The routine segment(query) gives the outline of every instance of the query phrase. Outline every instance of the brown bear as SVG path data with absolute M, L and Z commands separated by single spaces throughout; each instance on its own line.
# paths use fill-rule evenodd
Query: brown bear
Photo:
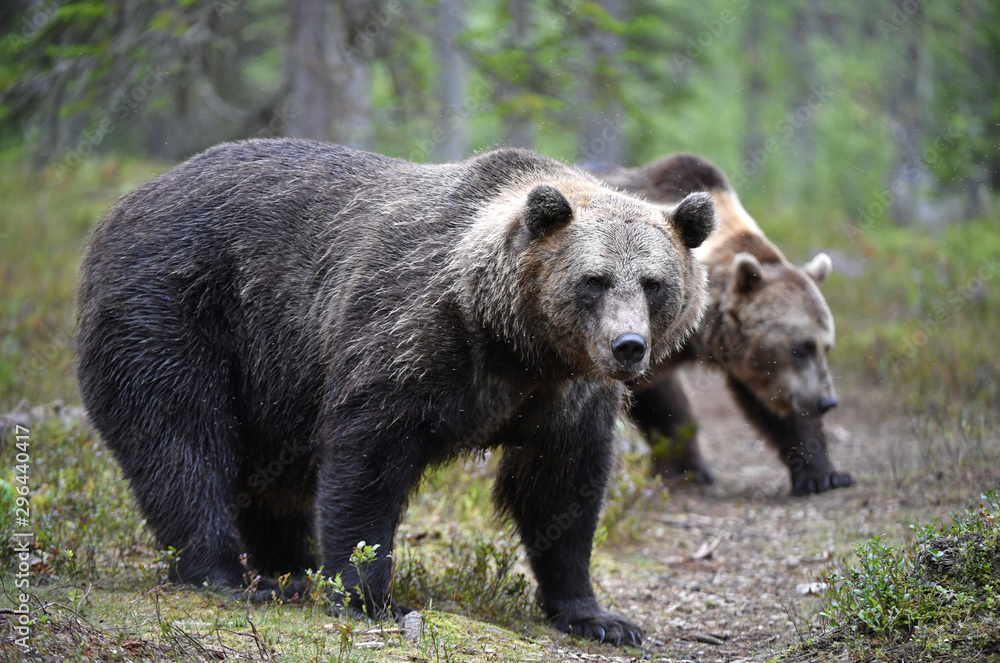
M 695 417 L 675 369 L 682 363 L 698 360 L 725 370 L 730 391 L 749 420 L 777 450 L 790 471 L 792 495 L 805 495 L 854 484 L 851 475 L 837 471 L 829 460 L 821 415 L 838 404 L 826 359 L 834 340 L 834 320 L 818 286 L 831 270 L 831 260 L 821 253 L 801 269 L 787 261 L 744 208 L 724 174 L 707 160 L 691 154 L 675 154 L 635 169 L 590 165 L 585 167 L 609 183 L 658 203 L 673 204 L 695 191 L 711 193 L 720 218 L 720 227 L 695 253 L 709 269 L 710 301 L 704 320 L 682 350 L 659 368 L 653 380 L 634 383 L 634 402 L 629 412 L 652 447 L 654 473 L 664 476 L 687 476 L 702 484 L 714 480 L 698 449 Z
M 409 496 L 426 468 L 466 451 L 502 448 L 494 494 L 498 508 L 517 525 L 537 580 L 539 603 L 557 628 L 580 636 L 618 643 L 638 643 L 640 627 L 599 607 L 588 575 L 592 541 L 614 456 L 613 429 L 627 390 L 623 385 L 678 348 L 698 322 L 706 296 L 706 275 L 691 253 L 715 227 L 712 197 L 696 193 L 669 210 L 618 192 L 580 171 L 523 150 L 496 150 L 456 164 L 420 165 L 333 145 L 297 140 L 253 140 L 211 148 L 124 197 L 97 226 L 83 261 L 79 289 L 78 378 L 87 411 L 120 465 L 160 545 L 180 550 L 175 575 L 182 582 L 240 588 L 248 567 L 271 575 L 317 567 L 308 539 L 318 538 L 323 569 L 349 589 L 365 582 L 363 605 L 368 613 L 404 609 L 390 604 L 393 538 Z M 349 564 L 350 552 L 361 541 L 378 546 L 378 558 L 359 572 Z M 264 601 L 280 588 L 265 578 L 253 598 Z M 287 597 L 304 589 L 297 581 L 280 590 Z

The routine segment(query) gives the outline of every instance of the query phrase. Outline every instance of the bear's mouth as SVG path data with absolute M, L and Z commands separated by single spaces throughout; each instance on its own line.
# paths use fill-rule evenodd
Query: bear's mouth
M 628 381 L 633 380 L 641 376 L 648 368 L 648 362 L 644 362 L 628 366 L 623 366 L 619 364 L 615 365 L 610 371 L 605 372 L 608 377 L 618 381 Z
M 769 399 L 770 409 L 776 414 L 782 417 L 788 416 L 792 414 L 806 414 L 802 412 L 799 412 L 796 406 L 795 400 L 783 392 L 779 392 Z

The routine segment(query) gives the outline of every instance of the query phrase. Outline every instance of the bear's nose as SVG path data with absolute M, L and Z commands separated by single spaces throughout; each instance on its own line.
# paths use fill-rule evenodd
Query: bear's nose
M 645 340 L 641 335 L 633 333 L 624 333 L 615 338 L 611 343 L 611 348 L 614 356 L 618 361 L 627 366 L 631 366 L 641 361 L 645 354 L 646 350 L 646 344 Z
M 834 408 L 838 405 L 838 400 L 834 397 L 824 397 L 819 399 L 818 406 L 819 411 L 821 414 L 825 413 Z

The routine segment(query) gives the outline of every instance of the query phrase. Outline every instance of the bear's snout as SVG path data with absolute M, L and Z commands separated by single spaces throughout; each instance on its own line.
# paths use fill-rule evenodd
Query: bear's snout
M 827 397 L 823 397 L 819 399 L 817 406 L 819 414 L 824 414 L 838 405 L 838 400 L 834 397 L 829 396 Z
M 613 355 L 615 359 L 626 366 L 632 366 L 640 362 L 646 354 L 646 342 L 642 335 L 634 333 L 623 333 L 610 342 Z

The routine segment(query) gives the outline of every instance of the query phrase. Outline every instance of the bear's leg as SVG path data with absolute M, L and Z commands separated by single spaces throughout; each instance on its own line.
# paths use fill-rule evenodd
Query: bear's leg
M 82 329 L 78 344 L 80 390 L 89 414 L 106 445 L 112 450 L 148 523 L 162 549 L 173 548 L 180 554 L 172 573 L 175 580 L 195 585 L 210 584 L 239 589 L 245 570 L 238 558 L 242 549 L 237 528 L 233 486 L 239 472 L 240 424 L 233 410 L 234 398 L 229 364 L 211 348 L 175 340 L 194 336 L 183 329 L 171 330 L 112 316 L 93 319 Z M 133 338 L 153 339 L 157 342 L 136 343 Z
M 576 636 L 620 644 L 640 644 L 643 633 L 638 626 L 600 608 L 590 581 L 590 556 L 600 511 L 614 459 L 613 427 L 619 410 L 620 392 L 603 385 L 584 384 L 574 387 L 563 397 L 550 399 L 548 407 L 542 406 L 531 412 L 522 413 L 517 427 L 503 435 L 503 456 L 497 474 L 494 497 L 500 511 L 512 517 L 518 528 L 539 586 L 538 597 L 542 607 L 556 628 Z
M 651 449 L 651 473 L 666 478 L 685 477 L 699 484 L 709 484 L 715 481 L 700 453 L 697 436 L 697 423 L 679 376 L 675 371 L 669 371 L 653 383 L 634 390 L 633 402 L 628 413 L 640 429 Z
M 367 426 L 355 424 L 335 431 L 330 426 L 322 435 L 331 442 L 319 472 L 317 499 L 318 521 L 325 575 L 333 577 L 339 572 L 345 589 L 349 592 L 352 609 L 364 610 L 368 616 L 376 616 L 401 607 L 391 605 L 390 590 L 393 566 L 392 553 L 394 536 L 409 496 L 425 467 L 426 432 L 418 427 L 409 430 L 379 429 L 379 422 L 373 421 Z M 367 546 L 378 546 L 374 560 L 355 566 L 350 562 L 352 553 L 362 540 Z M 369 411 L 379 415 L 379 408 L 372 406 Z M 359 593 L 364 595 L 363 603 L 359 602 Z
M 138 408 L 125 425 L 118 427 L 101 426 L 102 437 L 116 455 L 142 511 L 160 546 L 178 551 L 179 557 L 173 574 L 178 582 L 199 585 L 206 582 L 236 588 L 241 585 L 245 569 L 239 562 L 240 546 L 235 520 L 232 487 L 237 460 L 233 452 L 235 423 L 226 416 L 223 409 L 208 406 L 212 391 L 203 384 L 199 389 L 177 390 L 177 398 L 188 402 L 171 404 L 162 401 Z M 181 392 L 191 394 L 191 398 L 183 399 Z
M 748 419 L 770 444 L 776 448 L 781 459 L 789 469 L 793 495 L 800 496 L 823 492 L 831 489 L 851 486 L 855 483 L 850 474 L 837 471 L 828 457 L 826 438 L 821 417 L 792 414 L 785 416 L 778 416 L 757 399 L 748 388 L 733 378 L 729 378 L 727 383 L 737 403 Z

